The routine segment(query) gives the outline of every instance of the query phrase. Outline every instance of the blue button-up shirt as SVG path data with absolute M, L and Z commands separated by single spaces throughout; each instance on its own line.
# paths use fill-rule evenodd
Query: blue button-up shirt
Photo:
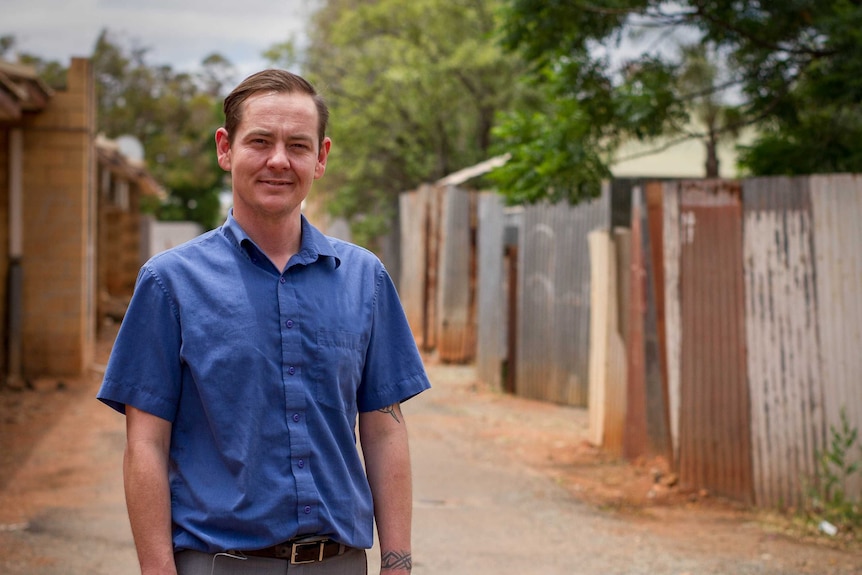
M 257 549 L 304 534 L 324 535 L 350 546 L 368 548 L 372 546 L 373 508 L 370 491 L 356 447 L 355 425 L 358 411 L 371 411 L 406 400 L 430 386 L 392 281 L 380 261 L 367 250 L 322 234 L 302 218 L 302 244 L 283 271 L 277 270 L 230 215 L 223 226 L 153 258 L 142 267 L 133 297 L 116 340 L 98 398 L 121 413 L 127 404 L 172 422 L 170 479 L 174 548 L 213 552 L 228 549 Z

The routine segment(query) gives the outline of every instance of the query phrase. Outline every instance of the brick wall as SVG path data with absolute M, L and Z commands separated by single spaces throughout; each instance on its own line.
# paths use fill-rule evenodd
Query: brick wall
M 95 329 L 94 247 L 95 215 L 94 179 L 96 158 L 94 153 L 95 103 L 93 74 L 89 60 L 73 59 L 70 66 L 66 91 L 55 93 L 45 111 L 27 118 L 24 125 L 24 162 L 23 171 L 24 203 L 23 273 L 24 279 L 22 351 L 23 373 L 27 377 L 78 375 L 88 368 L 92 357 Z

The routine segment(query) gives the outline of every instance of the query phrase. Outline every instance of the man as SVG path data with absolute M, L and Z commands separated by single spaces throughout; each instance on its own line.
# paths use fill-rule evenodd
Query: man
M 232 174 L 233 208 L 223 226 L 153 258 L 141 268 L 133 297 L 116 340 L 98 398 L 127 416 L 124 480 L 128 511 L 142 574 L 366 574 L 366 549 L 372 546 L 375 518 L 381 550 L 381 574 L 411 572 L 411 476 L 406 427 L 400 403 L 430 387 L 392 282 L 379 260 L 365 249 L 320 234 L 300 212 L 314 180 L 323 176 L 332 142 L 325 134 L 329 111 L 310 83 L 288 71 L 268 70 L 248 77 L 224 100 L 225 124 L 215 135 L 219 166 Z M 357 416 L 365 471 L 356 446 L 355 427 Z

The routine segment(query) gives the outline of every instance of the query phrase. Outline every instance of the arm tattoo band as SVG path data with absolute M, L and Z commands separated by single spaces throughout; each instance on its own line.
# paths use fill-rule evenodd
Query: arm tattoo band
M 399 570 L 412 571 L 412 554 L 409 552 L 402 552 L 388 551 L 381 556 L 381 570 Z
M 400 423 L 400 421 L 396 408 L 398 404 L 394 404 L 377 410 L 382 413 L 387 413 L 391 415 L 396 421 L 396 422 Z

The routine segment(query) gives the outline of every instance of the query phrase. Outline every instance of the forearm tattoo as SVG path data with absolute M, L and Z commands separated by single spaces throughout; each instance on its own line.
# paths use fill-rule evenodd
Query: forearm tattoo
M 412 554 L 409 552 L 405 552 L 387 551 L 381 555 L 381 571 L 388 570 L 395 570 L 412 571 Z
M 377 410 L 382 413 L 387 413 L 391 415 L 396 421 L 396 422 L 400 423 L 401 421 L 399 418 L 399 405 L 398 403 Z

